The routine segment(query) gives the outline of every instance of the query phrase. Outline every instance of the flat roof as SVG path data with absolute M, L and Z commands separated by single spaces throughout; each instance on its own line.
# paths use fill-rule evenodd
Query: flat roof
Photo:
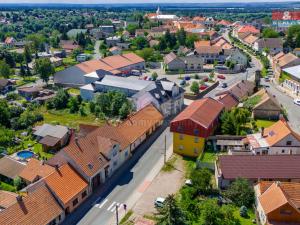
M 300 79 L 300 65 L 295 66 L 291 67 L 290 67 L 283 69 L 283 71 L 293 76 L 294 77 L 295 77 L 299 79 Z

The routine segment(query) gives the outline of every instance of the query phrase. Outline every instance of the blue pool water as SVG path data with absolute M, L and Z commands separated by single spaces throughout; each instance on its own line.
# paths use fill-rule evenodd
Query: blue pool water
M 30 151 L 28 151 L 24 150 L 26 151 L 21 151 L 17 153 L 17 156 L 23 159 L 28 159 L 33 157 L 34 155 L 34 153 Z

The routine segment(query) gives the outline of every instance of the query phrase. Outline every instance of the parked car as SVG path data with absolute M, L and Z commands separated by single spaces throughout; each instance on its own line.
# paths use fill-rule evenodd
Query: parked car
M 149 78 L 146 76 L 145 75 L 143 79 L 146 80 Z
M 155 207 L 159 207 L 160 208 L 164 206 L 165 199 L 161 197 L 157 197 L 154 203 Z
M 225 79 L 227 78 L 223 75 L 218 75 L 217 78 L 221 79 Z
M 223 88 L 227 88 L 228 87 L 227 83 L 222 83 L 221 87 Z
M 204 77 L 202 80 L 205 82 L 208 82 L 209 80 L 209 78 L 208 77 Z
M 180 83 L 181 86 L 183 86 L 187 83 L 186 82 L 185 80 L 181 80 Z
M 190 76 L 185 76 L 184 79 L 185 80 L 187 81 L 191 79 Z
M 264 79 L 267 83 L 268 81 L 269 83 L 270 79 L 269 77 L 265 77 Z
M 300 99 L 294 99 L 294 104 L 299 105 L 300 107 Z
M 207 86 L 205 85 L 201 85 L 199 88 L 199 90 L 203 90 L 207 89 Z
M 135 76 L 140 76 L 141 74 L 142 73 L 138 70 L 133 70 L 132 69 L 131 74 Z

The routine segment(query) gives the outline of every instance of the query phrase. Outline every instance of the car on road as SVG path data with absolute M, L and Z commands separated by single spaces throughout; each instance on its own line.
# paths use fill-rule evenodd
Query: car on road
M 223 75 L 218 75 L 217 78 L 221 79 L 225 79 L 227 78 Z
M 207 77 L 205 77 L 201 80 L 204 82 L 208 82 L 209 80 L 209 78 Z
M 190 76 L 185 76 L 184 79 L 185 80 L 187 81 L 191 79 Z
M 294 104 L 299 105 L 300 107 L 300 99 L 294 99 Z
M 159 197 L 158 196 L 154 202 L 155 207 L 163 208 L 162 207 L 164 206 L 165 198 Z
M 227 88 L 228 87 L 227 83 L 222 83 L 221 87 L 223 88 Z

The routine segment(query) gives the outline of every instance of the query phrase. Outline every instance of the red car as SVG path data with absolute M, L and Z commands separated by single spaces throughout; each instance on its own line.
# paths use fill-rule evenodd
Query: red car
M 225 79 L 227 78 L 223 75 L 218 75 L 217 77 L 220 79 Z
M 208 82 L 209 78 L 208 77 L 204 77 L 202 80 L 205 82 Z
M 201 90 L 204 90 L 208 87 L 206 85 L 202 85 L 198 88 Z

